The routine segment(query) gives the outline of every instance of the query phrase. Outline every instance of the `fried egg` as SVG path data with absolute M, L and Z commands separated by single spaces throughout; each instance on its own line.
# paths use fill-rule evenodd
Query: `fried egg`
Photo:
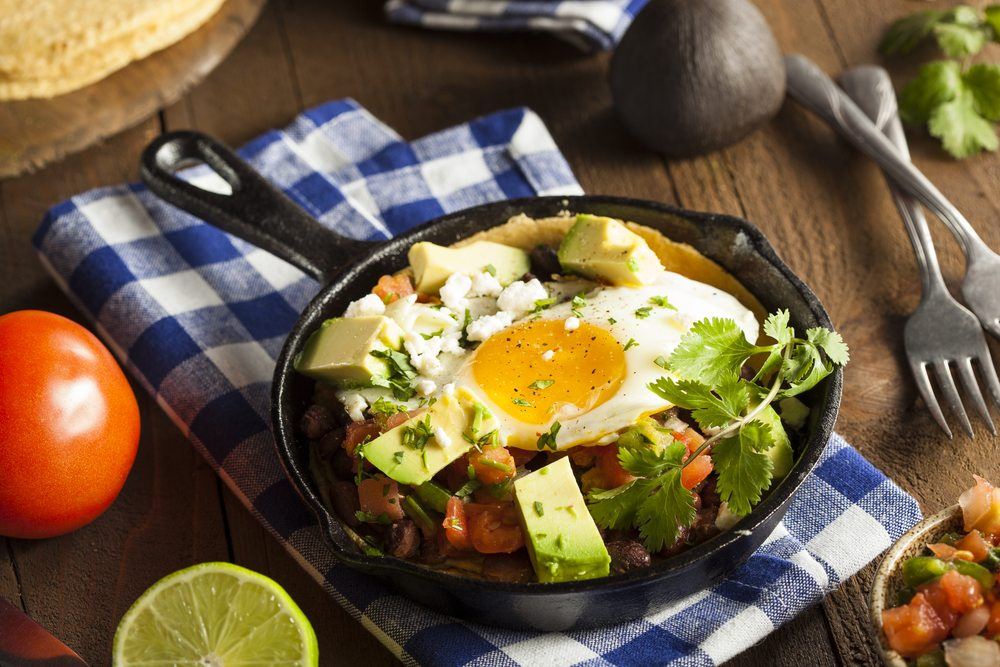
M 644 417 L 672 407 L 646 386 L 667 372 L 654 362 L 659 357 L 668 357 L 694 322 L 713 317 L 733 319 L 750 341 L 756 341 L 760 328 L 753 314 L 733 296 L 718 289 L 666 271 L 654 284 L 641 287 L 596 287 L 583 296 L 583 303 L 564 302 L 515 322 L 486 339 L 458 370 L 454 384 L 470 393 L 491 410 L 499 425 L 501 438 L 511 447 L 536 450 L 539 436 L 549 431 L 555 422 L 561 424 L 554 442 L 558 450 L 578 445 L 596 445 L 614 441 L 614 435 Z M 664 296 L 671 306 L 660 305 Z

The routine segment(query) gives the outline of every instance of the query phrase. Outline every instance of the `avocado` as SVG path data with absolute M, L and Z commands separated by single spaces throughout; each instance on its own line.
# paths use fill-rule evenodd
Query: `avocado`
M 638 286 L 652 283 L 664 270 L 658 258 L 641 237 L 632 232 L 620 221 L 610 218 L 584 214 L 580 214 L 564 238 L 558 251 L 558 258 L 564 270 L 589 278 L 601 280 L 617 286 Z
M 530 262 L 528 253 L 521 249 L 493 242 L 478 241 L 459 248 L 444 247 L 430 242 L 419 242 L 412 245 L 408 253 L 408 259 L 414 274 L 415 287 L 418 292 L 430 294 L 436 293 L 449 277 L 453 273 L 474 274 L 486 271 L 493 273 L 501 285 L 507 285 L 528 273 L 530 269 Z
M 793 397 L 789 397 L 779 401 L 778 404 L 782 421 L 794 430 L 798 430 L 805 426 L 806 421 L 810 412 L 810 408 L 797 398 Z
M 369 354 L 375 350 L 397 349 L 402 345 L 403 331 L 394 321 L 384 316 L 365 316 L 367 317 L 335 318 L 326 320 L 319 329 L 311 334 L 302 350 L 295 358 L 294 365 L 296 371 L 314 379 L 340 384 L 364 383 L 374 376 L 386 376 L 388 371 L 385 361 Z
M 793 452 L 789 438 L 782 424 L 778 414 L 770 404 L 757 416 L 756 420 L 770 427 L 776 444 L 764 452 L 771 458 L 773 464 L 772 473 L 772 480 L 776 481 L 786 476 L 791 468 L 793 460 Z
M 469 450 L 473 445 L 465 435 L 477 436 L 471 432 L 476 413 L 475 401 L 465 391 L 455 395 L 443 395 L 425 412 L 382 434 L 363 446 L 363 457 L 392 479 L 400 483 L 412 486 L 419 486 L 430 480 L 437 472 Z M 480 437 L 497 428 L 489 413 L 483 412 L 477 432 Z M 443 435 L 447 440 L 443 442 L 438 435 Z
M 569 458 L 564 457 L 515 481 L 514 490 L 530 558 L 539 582 L 558 582 L 596 578 L 609 575 L 610 556 L 600 533 L 588 510 L 573 473 Z
M 610 85 L 616 111 L 626 128 L 645 145 L 670 157 L 688 157 L 706 153 L 734 143 L 775 116 L 783 102 L 786 82 L 784 61 L 778 45 L 763 15 L 750 0 L 651 0 L 632 22 L 616 49 L 610 65 Z

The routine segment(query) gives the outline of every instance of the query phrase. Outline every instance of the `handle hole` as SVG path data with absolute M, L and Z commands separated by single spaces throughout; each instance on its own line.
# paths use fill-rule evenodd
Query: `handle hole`
M 182 171 L 198 169 L 198 174 L 185 174 L 183 179 L 193 186 L 212 193 L 231 197 L 233 193 L 233 186 L 210 165 L 203 160 L 195 158 L 183 158 L 169 170 L 175 175 Z
M 192 142 L 183 144 L 164 144 L 155 154 L 155 160 L 159 168 L 173 176 L 187 182 L 192 186 L 211 193 L 226 196 L 232 196 L 239 182 L 237 175 L 229 165 L 212 152 L 207 152 Z M 197 170 L 196 174 L 185 173 L 183 178 L 178 174 L 183 171 L 187 172 Z

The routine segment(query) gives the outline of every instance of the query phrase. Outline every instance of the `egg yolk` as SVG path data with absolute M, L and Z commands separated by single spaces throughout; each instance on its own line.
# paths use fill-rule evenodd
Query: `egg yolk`
M 583 321 L 576 330 L 567 330 L 563 320 L 535 320 L 505 329 L 483 342 L 476 352 L 472 365 L 476 382 L 495 404 L 522 423 L 544 424 L 559 416 L 573 416 L 584 413 L 605 402 L 615 394 L 625 378 L 626 365 L 623 347 L 607 330 Z

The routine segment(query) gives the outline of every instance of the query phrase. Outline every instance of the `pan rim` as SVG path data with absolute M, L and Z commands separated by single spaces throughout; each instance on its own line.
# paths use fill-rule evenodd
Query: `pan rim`
M 588 204 L 638 208 L 658 214 L 680 217 L 700 227 L 721 223 L 742 232 L 755 253 L 776 270 L 802 298 L 820 326 L 832 327 L 829 315 L 816 295 L 780 258 L 762 232 L 747 220 L 725 214 L 693 211 L 649 200 L 608 195 L 576 195 L 528 197 L 487 203 L 439 216 L 383 243 L 373 243 L 371 253 L 348 266 L 334 279 L 322 287 L 302 312 L 295 326 L 285 339 L 275 367 L 271 397 L 271 425 L 277 451 L 284 471 L 298 494 L 319 523 L 325 542 L 339 561 L 374 574 L 413 576 L 435 585 L 531 596 L 549 596 L 635 588 L 696 568 L 715 553 L 733 546 L 735 542 L 757 532 L 778 512 L 783 515 L 792 498 L 815 467 L 827 446 L 839 409 L 843 387 L 843 368 L 837 367 L 818 389 L 822 393 L 817 405 L 820 409 L 811 432 L 804 437 L 801 451 L 790 472 L 735 528 L 724 531 L 708 540 L 646 568 L 623 574 L 579 581 L 551 583 L 506 583 L 445 573 L 414 562 L 387 556 L 370 556 L 342 548 L 332 537 L 333 525 L 341 522 L 327 510 L 315 492 L 303 481 L 309 470 L 301 470 L 289 453 L 299 446 L 291 416 L 284 411 L 288 376 L 293 373 L 294 345 L 305 336 L 302 325 L 313 318 L 330 292 L 350 280 L 351 273 L 378 261 L 388 251 L 407 245 L 408 241 L 461 216 L 487 216 L 491 210 L 550 204 L 583 211 Z M 482 228 L 487 229 L 505 223 L 505 219 Z

